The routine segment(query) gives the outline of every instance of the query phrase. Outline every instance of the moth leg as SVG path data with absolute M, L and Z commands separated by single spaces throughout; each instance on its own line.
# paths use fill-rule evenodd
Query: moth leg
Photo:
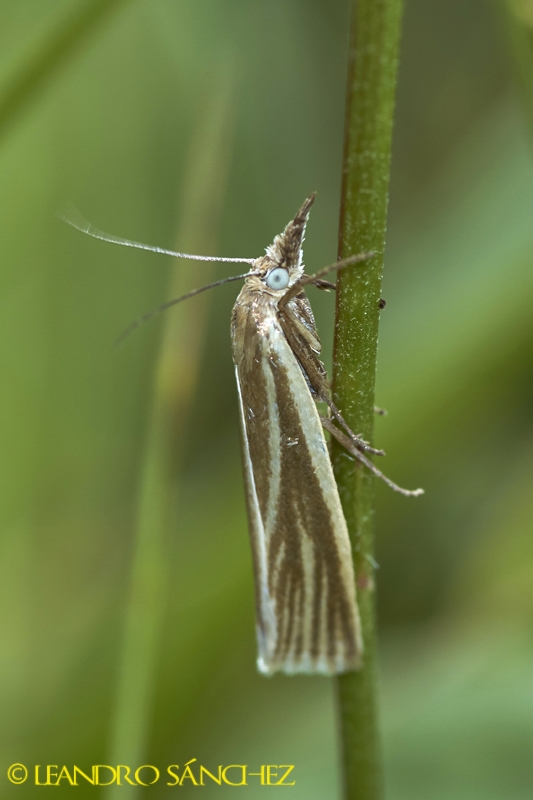
M 386 416 L 388 413 L 386 409 L 376 406 L 374 406 L 374 413 L 377 415 L 382 416 Z M 328 385 L 330 389 L 330 393 L 331 391 L 331 383 L 332 382 L 328 381 Z
M 354 434 L 329 396 L 325 396 L 321 399 L 326 402 L 334 416 L 347 433 L 351 441 L 360 449 L 373 454 L 382 456 L 385 455 L 385 451 L 380 449 L 376 449 L 372 447 L 364 440 Z
M 370 446 L 368 442 L 363 439 L 361 435 L 354 434 L 344 420 L 342 416 L 338 411 L 330 399 L 329 395 L 315 395 L 315 402 L 325 402 L 339 422 L 346 429 L 349 436 L 352 441 L 358 448 L 371 454 L 380 456 L 385 455 L 385 451 L 381 449 L 376 449 Z M 333 411 L 332 405 L 336 409 Z M 327 418 L 331 421 L 331 417 Z
M 322 279 L 317 279 L 319 280 L 314 281 L 312 285 L 319 289 L 327 291 L 331 290 L 335 291 L 337 287 L 336 284 Z
M 339 423 L 359 449 L 377 455 L 385 455 L 384 451 L 375 449 L 362 439 L 354 434 L 329 396 L 329 386 L 325 370 L 309 342 L 309 332 L 289 305 L 281 306 L 281 300 L 278 305 L 279 317 L 282 328 L 289 344 L 300 364 L 308 381 L 318 400 L 326 403 Z
M 322 280 L 325 275 L 332 271 L 336 271 L 363 261 L 367 261 L 375 255 L 374 251 L 369 251 L 341 260 L 320 270 L 313 275 L 309 276 L 305 274 L 290 287 L 282 298 L 278 301 L 278 307 L 285 306 L 291 299 L 299 294 L 306 285 L 311 284 L 317 284 L 318 281 Z
M 371 471 L 388 485 L 392 489 L 406 496 L 419 496 L 424 493 L 424 489 L 409 490 L 401 488 L 381 472 L 354 444 L 351 438 L 337 428 L 330 418 L 320 416 L 322 426 L 333 436 L 337 439 L 340 443 L 349 453 L 360 461 Z

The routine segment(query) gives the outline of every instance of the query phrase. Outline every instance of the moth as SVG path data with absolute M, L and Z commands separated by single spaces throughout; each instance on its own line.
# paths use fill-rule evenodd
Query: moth
M 70 215 L 65 221 L 95 238 L 196 260 L 237 261 L 249 263 L 249 272 L 210 284 L 164 304 L 131 325 L 126 334 L 157 312 L 226 281 L 245 279 L 231 316 L 231 337 L 239 403 L 245 492 L 255 576 L 256 622 L 259 671 L 268 675 L 276 672 L 338 674 L 360 667 L 363 648 L 351 546 L 324 433 L 336 438 L 350 454 L 396 491 L 412 496 L 421 494 L 423 490 L 408 491 L 397 486 L 374 465 L 367 454 L 384 455 L 354 434 L 331 398 L 326 371 L 320 359 L 321 346 L 305 287 L 311 284 L 325 290 L 336 287 L 324 279 L 326 274 L 368 259 L 372 254 L 355 255 L 309 276 L 304 273 L 302 246 L 310 209 L 316 196 L 312 194 L 262 257 L 253 259 L 192 256 L 113 237 Z M 319 414 L 316 403 L 326 403 L 328 415 Z

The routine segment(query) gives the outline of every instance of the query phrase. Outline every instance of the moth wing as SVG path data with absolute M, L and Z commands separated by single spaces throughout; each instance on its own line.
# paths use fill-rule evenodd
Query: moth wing
M 320 419 L 306 380 L 276 316 L 269 310 L 240 306 L 234 328 L 234 355 L 240 404 L 245 484 L 256 582 L 257 629 L 260 672 L 271 673 L 278 671 L 335 674 L 358 668 L 362 645 L 350 543 Z

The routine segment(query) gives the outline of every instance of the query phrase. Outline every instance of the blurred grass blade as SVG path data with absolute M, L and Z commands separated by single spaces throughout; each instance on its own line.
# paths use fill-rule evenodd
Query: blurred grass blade
M 50 34 L 48 38 L 25 64 L 0 93 L 0 138 L 4 135 L 14 121 L 31 100 L 35 100 L 47 87 L 54 74 L 76 54 L 87 39 L 105 19 L 110 13 L 127 0 L 92 0 L 75 12 L 54 30 Z
M 152 411 L 141 481 L 136 534 L 131 570 L 130 587 L 112 738 L 110 764 L 125 764 L 136 767 L 143 763 L 148 744 L 161 629 L 167 597 L 170 531 L 175 528 L 177 517 L 177 497 L 180 468 L 180 440 L 195 393 L 207 311 L 210 295 L 205 293 L 166 317 L 164 335 L 156 369 Z M 222 208 L 229 162 L 232 115 L 230 73 L 223 71 L 203 104 L 188 158 L 188 170 L 183 181 L 183 193 L 180 205 L 179 247 L 208 254 L 216 249 L 215 233 Z M 182 294 L 198 282 L 198 274 L 177 261 L 171 276 L 169 298 Z M 107 797 L 132 798 L 140 787 L 112 785 L 107 791 Z M 202 281 L 208 280 L 214 265 L 206 264 L 202 273 Z
M 504 19 L 509 49 L 531 136 L 533 134 L 533 6 L 529 0 L 500 0 L 500 6 Z
M 390 166 L 391 144 L 402 6 L 401 0 L 360 0 L 352 4 L 352 15 L 339 242 L 339 258 L 371 250 L 377 255 L 356 270 L 347 270 L 339 275 L 337 298 L 337 318 L 334 349 L 333 396 L 352 429 L 360 432 L 365 440 L 372 442 L 374 423 L 374 400 L 377 342 Z M 345 777 L 345 796 L 351 800 L 376 800 L 382 796 L 381 761 L 377 716 L 375 664 L 375 609 L 373 541 L 373 475 L 366 469 L 347 458 L 341 447 L 333 444 L 334 467 L 353 549 L 365 649 L 362 669 L 339 677 L 338 683 Z

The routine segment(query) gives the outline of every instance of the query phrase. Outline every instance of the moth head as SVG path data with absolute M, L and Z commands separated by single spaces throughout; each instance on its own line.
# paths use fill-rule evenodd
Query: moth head
M 267 267 L 266 274 L 261 276 L 269 288 L 275 290 L 283 290 L 300 278 L 303 273 L 302 252 L 305 230 L 311 207 L 317 193 L 313 193 L 306 199 L 294 218 L 288 224 L 283 232 L 275 237 L 273 244 L 266 248 L 266 257 L 261 260 L 261 267 Z

